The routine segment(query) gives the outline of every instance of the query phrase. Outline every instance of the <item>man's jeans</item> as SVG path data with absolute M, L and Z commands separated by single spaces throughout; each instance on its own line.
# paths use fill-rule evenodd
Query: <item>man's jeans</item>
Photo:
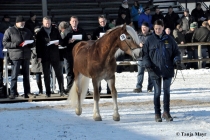
M 142 61 L 138 61 L 138 70 L 137 81 L 136 88 L 142 88 L 143 80 L 144 80 L 144 76 L 145 66 L 144 68 L 142 63 L 144 63 Z M 151 90 L 153 87 L 153 82 L 151 78 L 149 72 L 148 74 L 148 83 L 147 90 Z
M 11 85 L 10 89 L 11 95 L 15 95 L 17 92 L 17 84 L 18 76 L 20 72 L 20 66 L 22 66 L 23 81 L 24 93 L 25 94 L 31 93 L 30 92 L 30 88 L 29 73 L 29 66 L 30 60 L 22 59 L 20 60 L 12 60 L 13 64 L 12 66 L 11 81 Z
M 188 59 L 198 59 L 198 49 L 193 49 L 195 50 L 189 50 L 188 53 Z M 198 69 L 198 62 L 194 62 L 190 63 L 187 63 L 187 69 L 192 68 Z
M 160 107 L 161 107 L 160 103 L 161 87 L 162 79 L 163 79 L 163 89 L 164 95 L 163 99 L 164 109 L 165 112 L 170 112 L 170 87 L 172 79 L 173 78 L 158 78 L 160 79 L 154 80 L 153 79 L 154 83 L 154 104 L 155 114 L 161 114 L 161 110 Z

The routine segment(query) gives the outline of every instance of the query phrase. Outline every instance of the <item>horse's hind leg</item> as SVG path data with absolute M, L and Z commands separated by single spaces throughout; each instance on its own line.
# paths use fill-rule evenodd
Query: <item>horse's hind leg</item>
M 99 83 L 101 82 L 95 79 L 92 79 L 93 86 L 94 90 L 94 97 L 93 95 L 94 99 L 94 104 L 93 115 L 93 119 L 96 121 L 102 121 L 102 119 L 100 115 L 99 106 L 99 101 L 100 97 L 99 90 Z
M 120 121 L 120 116 L 118 111 L 117 96 L 117 92 L 115 86 L 115 75 L 113 75 L 113 77 L 111 79 L 107 80 L 108 85 L 111 91 L 112 96 L 114 105 L 114 109 L 113 120 L 116 121 Z

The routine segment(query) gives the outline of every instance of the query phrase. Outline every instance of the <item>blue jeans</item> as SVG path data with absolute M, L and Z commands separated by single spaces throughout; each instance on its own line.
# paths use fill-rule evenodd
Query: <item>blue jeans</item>
M 144 79 L 144 75 L 145 67 L 143 67 L 143 62 L 142 61 L 138 61 L 138 70 L 137 81 L 136 88 L 142 88 L 143 81 Z M 147 90 L 151 90 L 152 89 L 154 85 L 153 84 L 153 80 L 151 78 L 149 72 L 148 74 L 148 83 Z
M 161 110 L 160 107 L 161 107 L 160 103 L 161 87 L 162 79 L 163 81 L 163 89 L 164 95 L 163 99 L 164 109 L 165 112 L 170 112 L 170 87 L 172 79 L 173 78 L 160 78 L 156 80 L 152 80 L 154 81 L 154 104 L 155 114 L 161 114 Z
M 20 66 L 22 66 L 23 81 L 24 93 L 25 94 L 31 93 L 30 92 L 30 88 L 29 73 L 29 66 L 30 60 L 22 59 L 20 60 L 12 60 L 13 64 L 12 66 L 11 81 L 11 85 L 10 89 L 11 95 L 15 95 L 17 92 L 17 84 L 18 76 L 20 72 Z

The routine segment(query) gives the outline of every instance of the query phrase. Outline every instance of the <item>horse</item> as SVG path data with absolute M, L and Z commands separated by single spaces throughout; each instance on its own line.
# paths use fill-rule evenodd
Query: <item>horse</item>
M 75 77 L 74 82 L 70 91 L 69 90 L 69 95 L 68 100 L 75 109 L 75 112 L 78 116 L 82 114 L 82 102 L 86 96 L 90 79 L 92 79 L 92 82 L 94 90 L 93 96 L 94 102 L 93 119 L 96 121 L 102 121 L 99 109 L 99 98 L 100 100 L 99 86 L 102 79 L 106 80 L 111 91 L 112 99 L 113 97 L 114 108 L 113 121 L 120 121 L 120 116 L 118 111 L 117 98 L 117 92 L 115 86 L 115 78 L 116 64 L 115 53 L 119 48 L 126 53 L 130 55 L 135 59 L 139 58 L 142 54 L 142 50 L 139 46 L 139 39 L 137 34 L 133 28 L 125 24 L 124 25 L 118 26 L 107 31 L 100 39 L 96 40 L 82 41 L 78 43 L 74 46 L 72 54 L 73 54 L 74 65 L 73 69 Z

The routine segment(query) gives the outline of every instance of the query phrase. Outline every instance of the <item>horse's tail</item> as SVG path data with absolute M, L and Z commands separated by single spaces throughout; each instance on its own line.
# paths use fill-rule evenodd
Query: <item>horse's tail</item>
M 72 107 L 76 107 L 78 103 L 78 95 L 77 93 L 79 89 L 80 86 L 81 90 L 81 95 L 80 97 L 81 105 L 82 103 L 85 98 L 86 97 L 89 84 L 89 80 L 91 79 L 83 75 L 82 75 L 78 77 L 80 78 L 75 81 L 74 82 L 69 93 L 68 101 L 70 101 L 70 102 L 72 106 Z M 79 82 L 79 86 L 78 88 L 76 82 Z

